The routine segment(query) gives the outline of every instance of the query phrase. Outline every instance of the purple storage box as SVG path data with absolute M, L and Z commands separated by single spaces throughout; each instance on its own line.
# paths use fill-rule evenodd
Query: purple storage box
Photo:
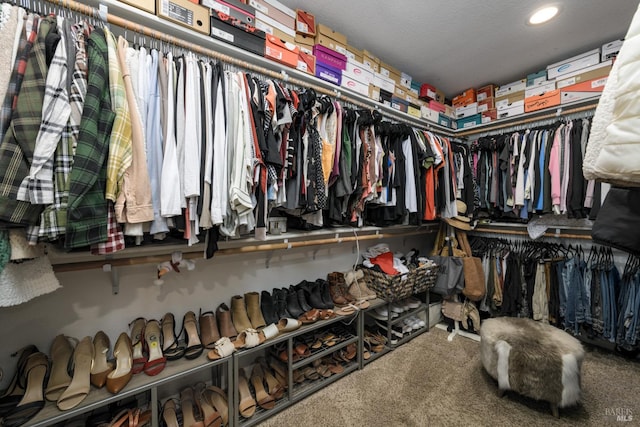
M 316 61 L 323 63 L 337 69 L 342 70 L 346 70 L 347 57 L 341 53 L 337 52 L 316 43 L 313 48 L 313 53 L 316 57 Z
M 321 62 L 316 62 L 315 76 L 339 86 L 341 84 L 342 72 L 341 70 Z

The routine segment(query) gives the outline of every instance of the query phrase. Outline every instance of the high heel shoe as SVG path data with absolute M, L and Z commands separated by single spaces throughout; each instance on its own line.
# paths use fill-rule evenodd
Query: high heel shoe
M 114 417 L 112 421 L 107 427 L 143 427 L 149 425 L 151 421 L 151 411 L 149 410 L 143 412 L 140 408 L 133 409 L 125 409 L 120 412 Z
M 261 357 L 256 360 L 262 368 L 264 379 L 267 386 L 267 391 L 274 399 L 279 400 L 284 396 L 285 388 L 272 373 L 264 357 Z
M 169 427 L 180 427 L 178 419 L 177 411 L 177 407 L 176 403 L 174 399 L 170 398 L 170 399 L 166 400 L 162 408 L 162 419 L 164 423 L 164 426 Z
M 204 427 L 204 423 L 200 419 L 194 399 L 194 393 L 192 387 L 187 387 L 181 391 L 180 396 L 183 418 L 183 427 Z
M 240 368 L 238 378 L 239 406 L 239 412 L 242 417 L 246 418 L 250 418 L 255 414 L 256 408 L 256 402 L 251 393 L 249 387 L 247 379 L 244 374 L 244 369 Z
M 90 391 L 90 374 L 92 363 L 94 356 L 94 349 L 91 337 L 87 336 L 81 340 L 74 350 L 73 357 L 73 376 L 69 385 L 59 397 L 57 404 L 58 408 L 63 411 L 74 408 L 84 400 Z
M 143 318 L 137 318 L 129 325 L 131 328 L 131 341 L 133 362 L 132 373 L 135 374 L 140 373 L 144 368 L 147 359 L 143 352 L 144 329 L 147 321 Z
M 25 366 L 29 356 L 34 353 L 38 353 L 38 348 L 34 345 L 29 345 L 10 356 L 14 357 L 19 356 L 14 375 L 8 387 L 5 392 L 0 398 L 0 417 L 15 408 L 24 394 L 24 386 L 20 381 L 20 376 L 23 371 L 24 373 Z
M 251 383 L 255 392 L 255 398 L 258 404 L 261 407 L 266 410 L 271 409 L 275 406 L 275 401 L 274 397 L 269 394 L 266 390 L 264 386 L 264 374 L 262 368 L 260 364 L 255 364 L 252 372 L 251 379 Z
M 69 376 L 68 369 L 70 365 L 70 360 L 74 350 L 73 346 L 67 337 L 61 334 L 55 337 L 50 349 L 50 355 L 52 363 L 50 374 L 45 392 L 46 400 L 56 402 L 64 390 L 68 387 L 71 382 L 71 377 Z
M 221 415 L 214 406 L 210 404 L 208 400 L 204 398 L 203 394 L 206 386 L 203 382 L 199 382 L 201 383 L 196 384 L 194 392 L 196 397 L 196 402 L 198 406 L 203 419 L 204 427 L 220 427 L 222 423 Z
M 202 343 L 206 349 L 213 349 L 216 342 L 220 339 L 220 335 L 214 313 L 211 311 L 203 312 L 200 310 L 199 318 L 200 334 Z
M 198 327 L 194 311 L 190 311 L 184 315 L 183 323 L 183 327 L 185 334 L 186 345 L 185 356 L 188 359 L 194 359 L 198 357 L 203 353 L 204 347 L 201 342 L 198 332 Z
M 146 325 L 144 336 L 146 349 L 148 354 L 148 359 L 144 366 L 144 371 L 146 375 L 153 376 L 158 374 L 166 367 L 166 359 L 163 354 L 161 346 L 161 333 L 160 326 L 157 320 L 149 320 Z
M 133 361 L 132 360 L 132 354 L 131 341 L 128 335 L 125 332 L 121 333 L 116 342 L 113 353 L 116 360 L 116 368 L 107 375 L 106 383 L 106 387 L 109 392 L 116 394 L 122 390 L 128 383 L 133 375 L 132 370 Z
M 232 321 L 231 314 L 230 310 L 226 304 L 222 303 L 216 310 L 216 316 L 218 321 L 219 331 L 222 337 L 225 337 L 233 340 L 237 337 L 238 333 L 235 328 Z
M 94 357 L 92 365 L 90 378 L 91 384 L 98 388 L 104 387 L 108 375 L 113 369 L 113 364 L 107 361 L 110 347 L 110 341 L 108 336 L 102 331 L 98 331 L 94 337 L 93 341 L 94 353 Z
M 173 313 L 166 313 L 162 319 L 162 325 L 163 353 L 167 360 L 177 360 L 183 357 L 185 352 L 185 346 L 179 343 L 179 336 L 176 335 L 175 328 L 175 319 Z
M 14 408 L 4 415 L 2 422 L 3 427 L 17 427 L 25 423 L 35 416 L 44 406 L 45 402 L 43 394 L 45 379 L 48 373 L 49 363 L 46 354 L 39 352 L 34 352 L 29 355 L 25 362 L 24 369 L 20 374 L 26 381 L 24 393 L 20 401 Z
M 227 398 L 226 393 L 221 389 L 215 386 L 210 386 L 203 390 L 202 394 L 202 398 L 208 402 L 220 414 L 223 426 L 228 425 L 229 415 L 229 410 Z

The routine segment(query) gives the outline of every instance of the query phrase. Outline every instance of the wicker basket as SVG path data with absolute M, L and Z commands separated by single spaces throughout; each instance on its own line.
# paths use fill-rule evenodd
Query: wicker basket
M 394 302 L 411 296 L 416 293 L 425 291 L 434 285 L 437 277 L 437 267 L 431 266 L 414 269 L 405 274 L 389 275 L 367 268 L 359 267 L 363 272 L 368 287 L 375 291 L 378 297 L 388 302 Z

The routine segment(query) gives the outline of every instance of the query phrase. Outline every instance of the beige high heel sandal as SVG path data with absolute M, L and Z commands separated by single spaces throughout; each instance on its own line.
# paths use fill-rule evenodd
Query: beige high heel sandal
M 220 415 L 222 420 L 222 425 L 224 426 L 228 425 L 229 417 L 229 410 L 227 398 L 226 394 L 223 390 L 218 387 L 214 386 L 210 386 L 203 390 L 202 396 L 211 406 L 215 408 Z
M 71 357 L 75 349 L 67 336 L 60 334 L 53 340 L 50 350 L 50 355 L 52 362 L 50 375 L 45 392 L 46 399 L 50 401 L 56 402 L 64 390 L 68 387 L 71 382 L 71 378 L 68 372 Z
M 108 336 L 102 331 L 98 331 L 93 339 L 94 355 L 90 378 L 91 384 L 98 388 L 104 387 L 108 375 L 113 369 L 113 364 L 107 360 L 110 347 L 110 341 Z
M 73 356 L 73 363 L 74 367 L 72 380 L 68 387 L 60 396 L 57 402 L 57 407 L 63 411 L 71 409 L 75 407 L 83 401 L 89 393 L 90 389 L 90 373 L 94 356 L 94 349 L 91 337 L 87 336 L 81 340 L 75 349 Z

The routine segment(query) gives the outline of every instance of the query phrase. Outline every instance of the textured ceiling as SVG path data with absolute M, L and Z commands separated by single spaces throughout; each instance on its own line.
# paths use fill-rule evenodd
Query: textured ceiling
M 479 87 L 487 83 L 505 84 L 545 68 L 549 64 L 583 52 L 625 35 L 638 4 L 638 0 L 564 0 L 560 1 L 482 0 L 279 0 L 285 5 L 306 10 L 314 14 L 317 22 L 322 23 L 346 35 L 349 43 L 357 48 L 369 50 L 386 62 L 411 75 L 415 80 L 432 84 L 444 91 L 447 96 L 453 96 L 469 87 Z M 531 12 L 546 4 L 554 4 L 560 7 L 560 14 L 553 20 L 536 28 L 525 23 Z

